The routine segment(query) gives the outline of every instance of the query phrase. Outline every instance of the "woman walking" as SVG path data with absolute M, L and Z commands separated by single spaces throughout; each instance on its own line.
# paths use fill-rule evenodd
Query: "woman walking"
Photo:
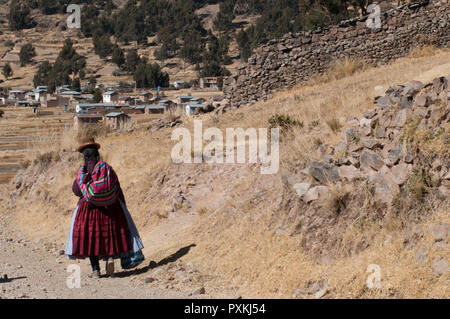
M 87 139 L 77 150 L 83 154 L 84 162 L 77 171 L 76 178 L 72 186 L 73 193 L 80 198 L 73 215 L 65 253 L 70 258 L 84 258 L 89 257 L 94 277 L 100 277 L 100 270 L 99 259 L 106 259 L 106 273 L 112 276 L 114 272 L 114 258 L 121 258 L 122 268 L 127 269 L 135 267 L 145 259 L 141 251 L 143 245 L 133 221 L 127 209 L 125 199 L 118 178 L 110 165 L 101 159 L 98 150 L 101 146 L 92 139 Z

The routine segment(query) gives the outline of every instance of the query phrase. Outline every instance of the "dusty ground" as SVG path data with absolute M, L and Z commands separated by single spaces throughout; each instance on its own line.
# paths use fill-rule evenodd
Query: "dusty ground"
M 65 248 L 61 242 L 55 245 L 46 243 L 39 239 L 32 241 L 28 240 L 18 231 L 13 231 L 7 227 L 9 217 L 1 213 L 0 232 L 0 278 L 7 274 L 7 279 L 0 279 L 0 299 L 5 298 L 234 298 L 239 297 L 232 289 L 210 285 L 214 278 L 199 272 L 194 263 L 185 263 L 182 258 L 192 249 L 196 249 L 192 244 L 181 248 L 177 251 L 167 251 L 167 256 L 160 260 L 153 261 L 148 259 L 134 270 L 124 271 L 120 269 L 120 260 L 115 261 L 116 273 L 115 277 L 106 277 L 104 267 L 104 262 L 100 262 L 103 274 L 100 279 L 89 277 L 91 272 L 88 260 L 68 260 L 60 251 Z M 69 288 L 67 281 L 72 273 L 67 271 L 71 264 L 80 266 L 81 274 L 80 288 Z

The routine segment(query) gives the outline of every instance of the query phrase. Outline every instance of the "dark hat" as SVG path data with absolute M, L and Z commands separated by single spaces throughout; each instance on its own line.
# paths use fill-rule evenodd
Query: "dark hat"
M 93 138 L 86 138 L 81 141 L 82 144 L 78 147 L 77 151 L 81 153 L 84 149 L 88 147 L 92 147 L 98 149 L 100 148 L 100 144 L 96 143 Z

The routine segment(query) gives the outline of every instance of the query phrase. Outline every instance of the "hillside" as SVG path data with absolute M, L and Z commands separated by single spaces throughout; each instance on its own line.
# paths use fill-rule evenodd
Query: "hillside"
M 169 153 L 176 142 L 171 140 L 172 128 L 150 130 L 145 127 L 118 135 L 98 136 L 101 154 L 117 171 L 129 207 L 144 241 L 147 262 L 161 260 L 182 248 L 190 246 L 186 254 L 156 274 L 150 265 L 141 272 L 137 271 L 128 283 L 136 288 L 135 297 L 141 289 L 167 289 L 185 294 L 200 286 L 213 295 L 219 291 L 246 298 L 442 298 L 448 297 L 449 216 L 448 185 L 449 153 L 449 97 L 450 53 L 447 49 L 425 48 L 412 50 L 406 57 L 388 63 L 382 67 L 342 68 L 340 72 L 334 70 L 289 89 L 275 93 L 266 100 L 218 116 L 210 113 L 187 119 L 180 125 L 193 131 L 194 119 L 203 120 L 203 129 L 214 126 L 224 132 L 226 128 L 263 128 L 272 125 L 271 119 L 280 119 L 275 125 L 285 129 L 280 141 L 280 169 L 276 174 L 262 175 L 259 164 L 174 164 Z M 36 159 L 9 184 L 1 189 L 0 201 L 2 220 L 9 221 L 3 227 L 20 233 L 31 243 L 47 244 L 55 252 L 63 248 L 76 198 L 70 194 L 74 173 L 82 158 L 74 150 L 78 142 L 74 133 L 68 132 L 60 143 L 42 144 L 35 151 Z M 379 158 L 393 141 L 404 142 L 411 158 L 402 157 L 398 163 L 412 169 L 397 182 L 393 180 L 391 169 L 398 164 L 373 164 L 364 172 L 364 152 L 375 153 Z M 333 169 L 351 167 L 358 167 L 355 178 L 335 180 L 330 184 L 320 176 L 334 176 Z M 366 284 L 372 263 L 381 268 L 381 288 L 369 289 Z M 112 289 L 106 278 L 95 290 L 108 298 Z M 13 276 L 23 274 L 24 270 L 3 266 Z M 317 175 L 310 168 L 318 162 L 322 173 Z M 395 98 L 408 100 L 406 107 L 395 103 Z M 46 289 L 53 293 L 55 284 L 51 279 Z M 314 189 L 305 199 L 304 182 L 309 184 L 307 191 Z M 384 137 L 378 136 L 380 126 L 386 129 Z M 43 296 L 44 292 L 32 292 L 30 296 Z M 188 271 L 194 264 L 197 274 Z M 63 266 L 70 261 L 60 260 Z
M 79 29 L 67 29 L 65 25 L 68 14 L 59 14 L 45 15 L 35 8 L 30 15 L 36 23 L 36 27 L 15 31 L 10 30 L 8 23 L 8 16 L 10 4 L 15 0 L 0 4 L 0 40 L 2 44 L 0 48 L 0 68 L 6 63 L 10 63 L 14 73 L 13 77 L 8 80 L 2 77 L 3 82 L 0 86 L 18 88 L 33 88 L 33 77 L 40 63 L 46 60 L 54 62 L 66 38 L 71 38 L 78 53 L 87 58 L 86 79 L 90 76 L 97 76 L 97 83 L 116 84 L 120 82 L 133 82 L 133 74 L 113 76 L 113 72 L 118 70 L 118 66 L 111 61 L 111 55 L 101 59 L 94 51 L 93 37 L 85 37 Z M 153 46 L 132 42 L 128 43 L 119 42 L 120 47 L 125 51 L 129 49 L 137 49 L 139 56 L 148 58 L 150 62 L 155 62 L 161 65 L 163 71 L 168 73 L 171 81 L 182 80 L 186 82 L 197 80 L 199 76 L 195 64 L 187 62 L 177 55 L 163 60 L 163 61 L 155 59 L 155 50 L 161 49 L 161 44 Z M 212 24 L 218 10 L 218 4 L 205 6 L 195 12 L 202 17 L 202 22 L 205 28 L 212 30 Z M 21 67 L 19 63 L 19 53 L 22 46 L 28 43 L 33 43 L 36 53 L 32 63 Z M 226 67 L 231 72 L 235 72 L 236 67 L 240 64 L 239 53 L 234 36 L 234 32 L 229 33 L 231 41 L 228 54 L 232 57 L 232 63 Z M 257 17 L 247 17 L 247 15 L 236 16 L 236 22 L 243 26 L 247 25 Z M 116 8 L 114 12 L 121 10 L 127 1 L 115 1 Z M 157 40 L 157 36 L 150 36 L 147 41 L 151 43 Z
M 69 14 L 64 13 L 66 5 L 62 0 L 53 2 L 22 0 L 5 0 L 0 5 L 0 41 L 4 44 L 0 49 L 0 68 L 6 63 L 10 63 L 14 73 L 13 77 L 5 81 L 1 86 L 31 88 L 33 78 L 39 63 L 45 60 L 54 61 L 66 38 L 71 38 L 78 52 L 87 58 L 86 79 L 91 76 L 97 77 L 97 82 L 108 84 L 133 81 L 133 74 L 125 72 L 113 62 L 112 47 L 117 45 L 124 53 L 131 49 L 136 49 L 141 57 L 147 58 L 149 62 L 161 64 L 162 70 L 169 73 L 171 81 L 180 80 L 187 82 L 197 79 L 201 76 L 218 76 L 236 73 L 237 67 L 248 58 L 253 50 L 275 38 L 280 38 L 288 32 L 309 31 L 320 29 L 346 19 L 366 15 L 367 4 L 358 6 L 350 4 L 346 1 L 323 2 L 315 0 L 306 2 L 270 0 L 256 1 L 245 0 L 159 1 L 147 0 L 138 2 L 105 0 L 96 2 L 87 0 L 81 1 L 81 14 L 83 22 L 80 29 L 68 29 L 66 23 Z M 18 55 L 22 46 L 27 43 L 31 43 L 35 46 L 36 56 L 31 64 L 20 67 Z M 27 21 L 18 20 L 16 30 L 9 20 L 10 13 L 20 9 L 28 10 Z M 384 11 L 397 5 L 400 1 L 383 1 L 379 4 Z M 113 72 L 120 73 L 114 77 Z

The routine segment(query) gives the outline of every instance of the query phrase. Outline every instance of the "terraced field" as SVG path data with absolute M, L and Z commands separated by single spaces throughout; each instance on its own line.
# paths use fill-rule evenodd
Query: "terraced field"
M 66 124 L 72 125 L 72 121 L 73 113 L 65 112 L 60 108 L 55 108 L 50 111 L 43 111 L 39 114 L 34 114 L 32 108 L 12 107 L 6 107 L 1 109 L 5 112 L 0 121 L 0 183 L 5 183 L 24 165 L 30 160 L 32 151 L 45 146 L 45 143 L 53 143 L 61 136 Z

